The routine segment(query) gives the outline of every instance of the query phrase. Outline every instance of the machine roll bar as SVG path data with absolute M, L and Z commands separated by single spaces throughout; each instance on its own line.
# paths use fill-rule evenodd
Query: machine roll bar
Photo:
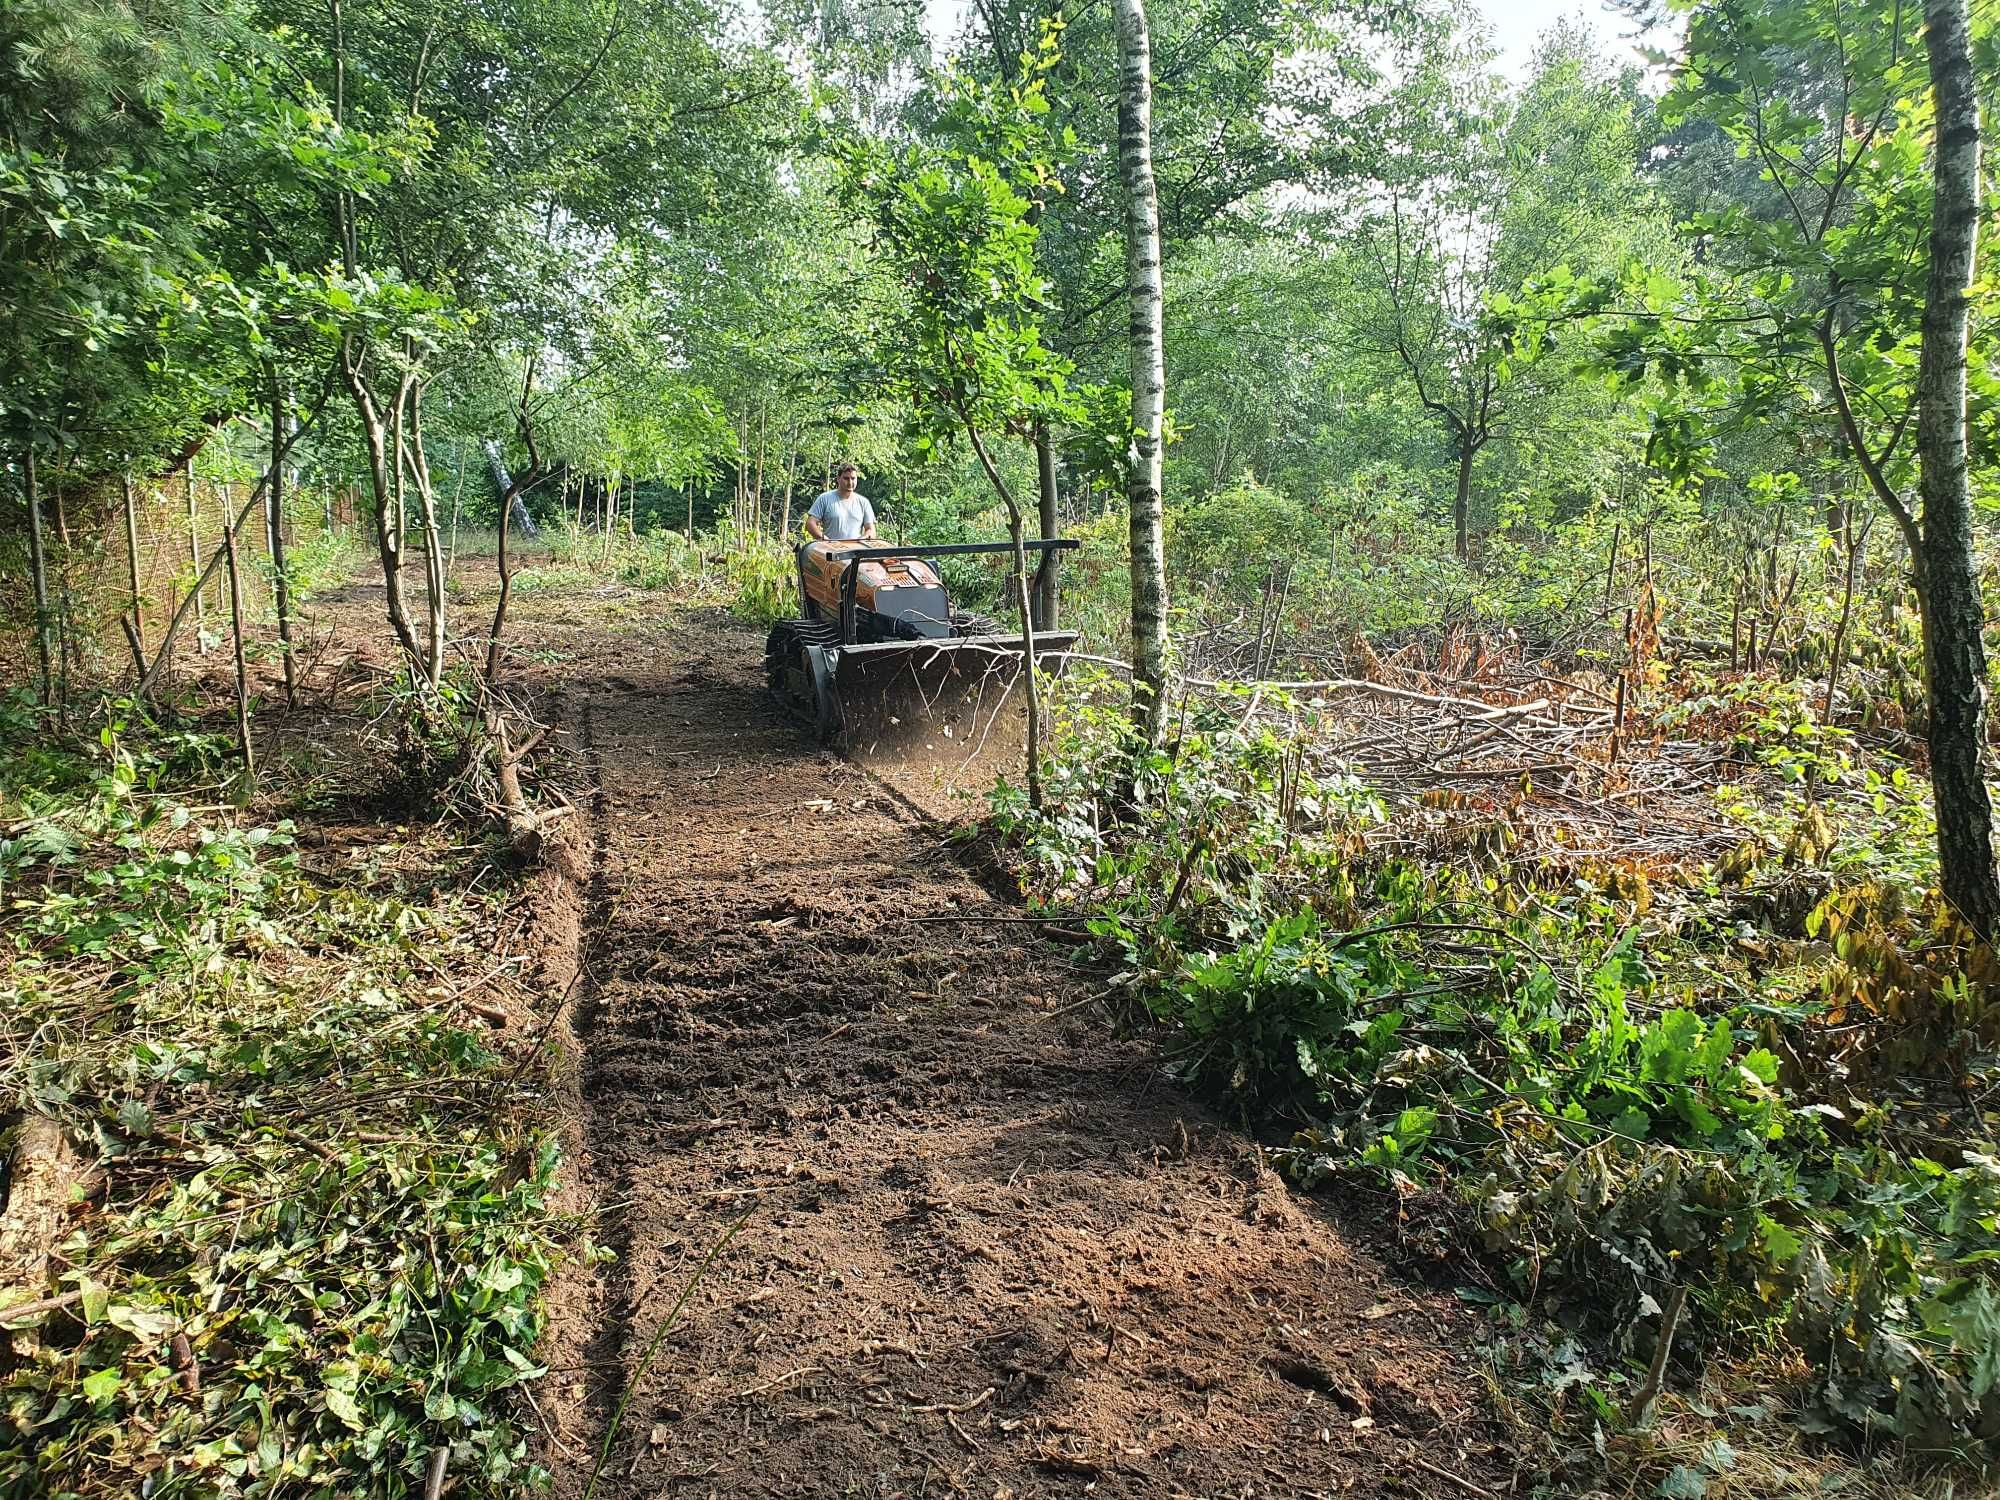
M 845 560 L 850 563 L 914 555 L 926 557 L 948 555 L 988 554 L 1013 552 L 1015 543 L 1001 542 L 926 545 L 915 544 L 859 549 L 846 553 Z M 1021 547 L 1029 552 L 1071 550 L 1080 548 L 1080 541 L 1074 538 L 1041 539 L 1024 539 Z

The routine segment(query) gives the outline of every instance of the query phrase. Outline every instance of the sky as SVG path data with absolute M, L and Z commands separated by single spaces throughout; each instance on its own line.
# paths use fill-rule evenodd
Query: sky
M 1483 0 L 1479 5 L 1490 23 L 1494 42 L 1501 52 L 1499 67 L 1515 78 L 1525 77 L 1537 38 L 1554 23 L 1567 17 L 1581 17 L 1596 33 L 1606 53 L 1622 61 L 1643 62 L 1634 44 L 1624 39 L 1632 24 L 1623 17 L 1609 12 L 1594 0 Z
M 1497 66 L 1514 78 L 1525 78 L 1537 39 L 1551 24 L 1565 17 L 1582 17 L 1597 34 L 1607 53 L 1621 60 L 1641 61 L 1636 48 L 1621 35 L 1631 27 L 1624 19 L 1605 10 L 1599 0 L 1480 0 L 1479 6 L 1490 23 L 1493 39 L 1500 52 Z M 941 50 L 957 32 L 969 8 L 967 0 L 925 0 L 925 27 L 934 45 Z

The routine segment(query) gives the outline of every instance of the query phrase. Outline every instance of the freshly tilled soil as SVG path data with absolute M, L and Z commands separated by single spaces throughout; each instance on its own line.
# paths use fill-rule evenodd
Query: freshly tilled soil
M 1091 998 L 1104 981 L 980 885 L 936 823 L 887 782 L 809 745 L 763 692 L 760 637 L 718 616 L 699 616 L 673 630 L 573 631 L 554 697 L 589 786 L 576 844 L 580 954 L 574 1014 L 576 1202 L 616 1257 L 559 1281 L 540 1403 L 558 1495 L 582 1496 L 615 1413 L 625 1404 L 595 1491 L 605 1497 L 1478 1495 L 1510 1487 L 1465 1316 L 1454 1300 L 1398 1278 L 1265 1167 L 1256 1146 L 1164 1082 L 1145 1043 L 1113 1039 Z

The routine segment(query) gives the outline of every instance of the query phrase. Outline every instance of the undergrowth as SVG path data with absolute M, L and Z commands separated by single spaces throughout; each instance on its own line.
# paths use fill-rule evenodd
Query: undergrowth
M 798 607 L 796 565 L 790 548 L 767 537 L 742 538 L 725 529 L 690 537 L 678 530 L 622 531 L 611 535 L 558 528 L 549 531 L 550 563 L 545 567 L 523 569 L 515 575 L 514 588 L 524 592 L 584 587 L 612 579 L 631 587 L 671 593 L 687 604 L 723 608 L 756 625 L 794 616 Z
M 70 743 L 18 700 L 0 723 L 0 900 L 7 912 L 0 1033 L 0 1118 L 51 1115 L 87 1163 L 42 1284 L 0 1289 L 0 1302 L 40 1309 L 0 1323 L 0 1492 L 75 1497 L 312 1494 L 417 1496 L 439 1449 L 456 1494 L 507 1494 L 536 1477 L 513 1388 L 536 1374 L 537 1294 L 552 1264 L 557 1230 L 546 1206 L 556 1167 L 555 1141 L 517 1101 L 515 1073 L 463 1019 L 445 975 L 454 963 L 491 968 L 474 928 L 494 915 L 490 899 L 406 891 L 364 870 L 309 870 L 289 827 L 198 805 L 184 790 L 219 780 L 226 747 L 209 735 L 145 731 L 113 714 L 94 742 Z
M 1702 869 L 1581 869 L 1507 857 L 1507 841 L 1445 843 L 1429 853 L 1380 839 L 1389 807 L 1361 781 L 1315 761 L 1312 713 L 1292 704 L 1289 725 L 1253 724 L 1240 699 L 1188 713 L 1157 752 L 1134 743 L 1124 719 L 1079 690 L 1061 694 L 1043 812 L 1004 781 L 992 795 L 995 824 L 1016 846 L 1024 887 L 1041 906 L 1080 918 L 1121 959 L 1122 985 L 1160 1031 L 1171 1071 L 1254 1124 L 1285 1123 L 1295 1132 L 1282 1160 L 1302 1184 L 1342 1179 L 1393 1195 L 1409 1250 L 1494 1309 L 1519 1374 L 1542 1382 L 1557 1417 L 1614 1443 L 1629 1426 L 1665 1308 L 1686 1297 L 1675 1346 L 1682 1373 L 1725 1358 L 1787 1391 L 1801 1427 L 1963 1460 L 2000 1435 L 1999 966 L 1924 891 L 1922 790 L 1901 769 L 1857 765 L 1847 741 L 1816 729 L 1780 696 L 1754 716 L 1742 777 L 1717 793 L 1744 840 L 1732 858 Z M 1682 1463 L 1658 1479 L 1696 1495 L 1723 1471 Z

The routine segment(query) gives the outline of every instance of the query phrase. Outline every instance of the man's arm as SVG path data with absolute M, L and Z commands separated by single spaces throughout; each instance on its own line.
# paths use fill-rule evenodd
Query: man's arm
M 864 522 L 861 532 L 861 539 L 868 540 L 877 539 L 876 519 L 872 504 L 864 496 L 863 501 L 865 516 Z
M 823 541 L 826 535 L 822 515 L 824 508 L 824 495 L 816 498 L 805 514 L 804 519 L 805 528 L 812 538 Z

